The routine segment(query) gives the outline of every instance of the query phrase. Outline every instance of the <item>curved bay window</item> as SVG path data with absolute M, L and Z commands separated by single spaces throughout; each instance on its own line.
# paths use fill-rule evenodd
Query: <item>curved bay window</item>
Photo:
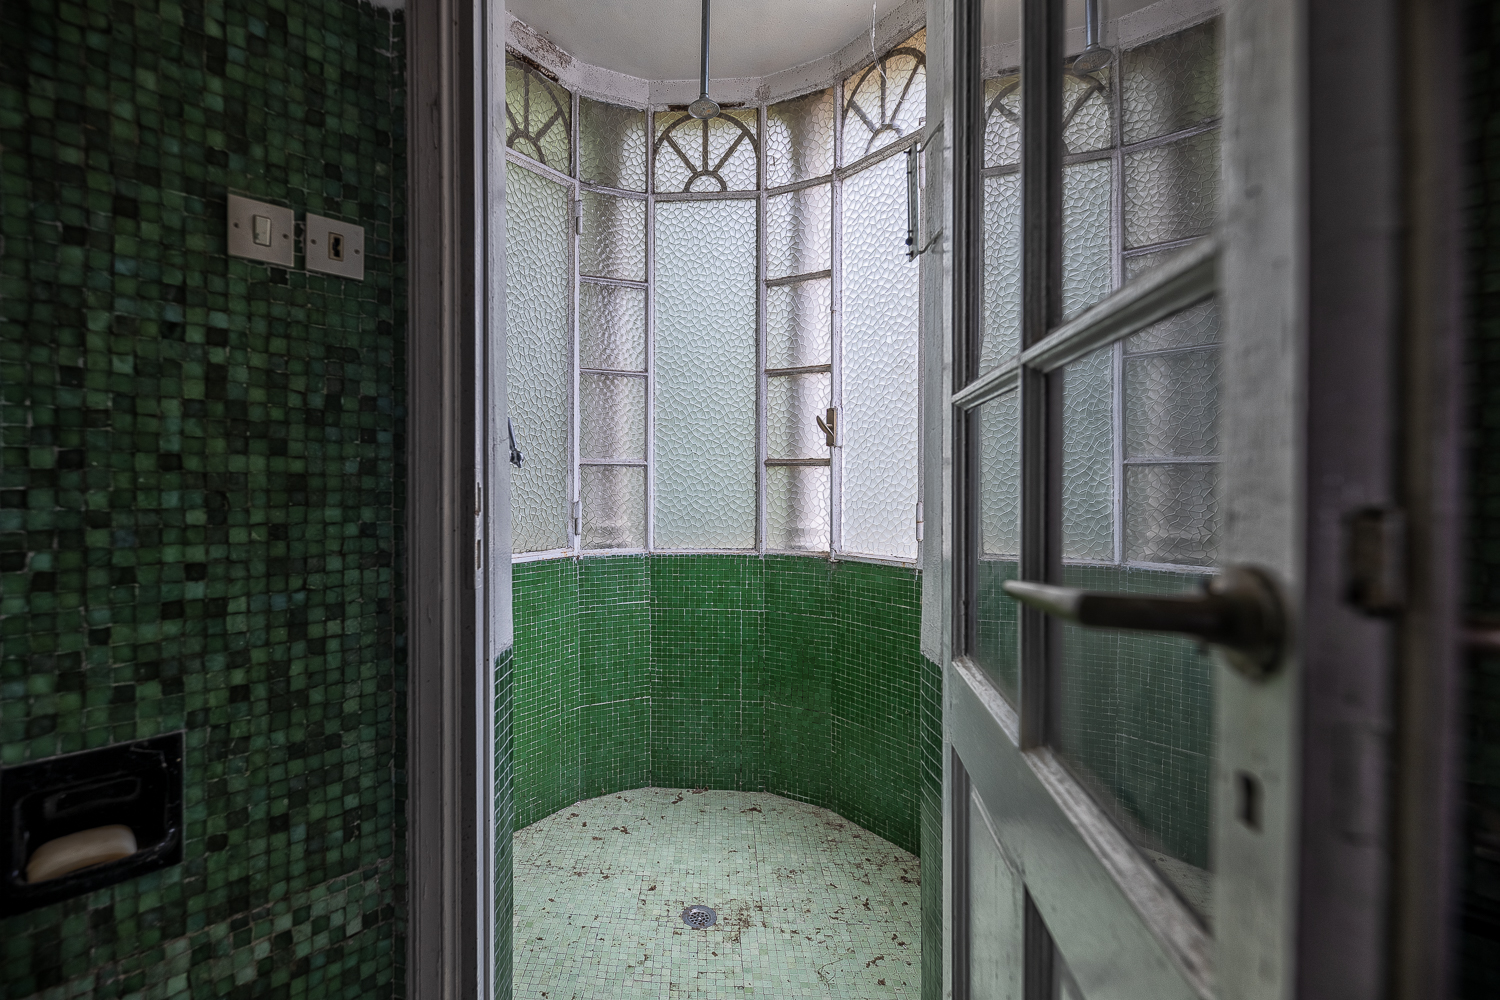
M 905 150 L 917 141 L 925 112 L 925 32 L 918 33 L 830 87 L 760 107 L 731 107 L 705 122 L 676 109 L 646 111 L 574 96 L 529 63 L 512 56 L 507 90 L 510 352 L 509 404 L 528 463 L 513 475 L 515 552 L 527 557 L 603 551 L 752 551 L 830 553 L 914 564 L 917 559 L 918 443 L 917 264 L 907 256 Z

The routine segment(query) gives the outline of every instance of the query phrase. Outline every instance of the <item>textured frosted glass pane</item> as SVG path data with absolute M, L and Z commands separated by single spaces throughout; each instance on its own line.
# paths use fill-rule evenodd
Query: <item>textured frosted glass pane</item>
M 645 328 L 646 294 L 644 289 L 580 282 L 579 290 L 580 367 L 633 371 L 645 371 Z
M 756 542 L 756 206 L 752 200 L 660 203 L 656 206 L 655 503 L 655 544 L 661 548 L 752 548 Z
M 775 466 L 766 468 L 768 529 L 767 548 L 774 549 L 828 552 L 830 524 L 830 469 L 826 466 L 808 467 Z
M 645 280 L 645 201 L 636 199 L 623 198 L 585 190 L 582 196 L 582 232 L 579 243 L 579 267 L 582 274 L 594 276 L 641 281 Z
M 645 459 L 645 403 L 646 381 L 644 377 L 616 375 L 579 374 L 580 459 L 584 460 Z
M 772 197 L 767 200 L 766 236 L 767 276 L 773 278 L 825 270 L 830 267 L 831 214 L 831 189 L 826 184 Z
M 1125 452 L 1127 458 L 1212 456 L 1218 453 L 1218 425 L 1220 368 L 1219 353 L 1216 347 L 1127 358 L 1124 368 Z
M 1211 344 L 1218 342 L 1220 329 L 1220 314 L 1216 299 L 1208 299 L 1158 322 L 1123 341 L 1126 354 Z
M 1187 902 L 1205 916 L 1211 915 L 1212 883 L 1209 849 L 1211 791 L 1215 745 L 1213 722 L 1213 659 L 1192 640 L 1173 636 L 1095 630 L 1063 624 L 1048 737 L 1073 772 Z M 1201 574 L 1147 569 L 1071 565 L 1063 567 L 1063 585 L 1085 589 L 1142 594 L 1175 594 L 1199 590 Z
M 1065 148 L 1070 154 L 1108 148 L 1112 139 L 1110 73 L 1107 68 L 1090 74 L 1065 73 L 1063 103 Z
M 981 552 L 985 555 L 1018 555 L 1020 542 L 1019 513 L 1020 479 L 1019 452 L 1019 395 L 1015 392 L 1010 392 L 980 407 L 980 442 L 981 464 L 980 499 L 981 521 Z
M 1129 143 L 1177 131 L 1216 117 L 1221 113 L 1218 20 L 1213 20 L 1125 52 L 1122 57 L 1124 88 L 1122 96 L 1122 125 L 1125 141 Z
M 641 466 L 582 466 L 580 470 L 582 509 L 582 544 L 585 549 L 645 549 L 645 468 Z
M 829 406 L 830 375 L 825 373 L 776 376 L 768 378 L 767 422 L 767 455 L 771 458 L 827 458 L 829 454 L 826 437 L 816 424 L 816 419 L 824 417 Z
M 508 146 L 525 155 L 563 173 L 571 173 L 571 97 L 567 91 L 528 66 L 507 57 L 506 68 L 506 140 Z
M 1207 566 L 1216 562 L 1219 525 L 1217 501 L 1219 470 L 1218 463 L 1195 463 L 1127 466 L 1125 476 L 1125 557 L 1127 561 Z
M 569 410 L 570 217 L 567 189 L 512 164 L 506 176 L 507 355 L 508 410 L 526 459 L 523 469 L 512 471 L 512 542 L 514 552 L 550 550 L 567 546 L 571 420 Z
M 756 188 L 757 166 L 756 131 L 759 117 L 754 110 L 724 111 L 712 120 L 693 119 L 685 112 L 667 112 L 656 115 L 656 189 L 660 192 L 750 190 Z
M 1018 164 L 1020 160 L 1021 140 L 1021 90 L 1019 73 L 985 81 L 985 114 L 984 163 L 986 167 Z
M 977 793 L 973 793 L 968 811 L 968 864 L 961 869 L 968 872 L 968 891 L 959 898 L 967 898 L 970 939 L 979 946 L 965 949 L 968 953 L 968 995 L 971 1000 L 1023 1000 L 1025 978 L 1023 964 L 1024 950 L 1014 944 L 1023 940 L 1024 926 L 1023 882 L 1002 851 L 981 811 L 984 807 Z
M 1165 145 L 1126 155 L 1124 159 L 1125 173 L 1124 226 L 1126 247 L 1139 247 L 1204 234 L 1215 224 L 1219 207 L 1219 130 L 1213 130 Z
M 646 125 L 645 112 L 580 98 L 580 175 L 584 181 L 623 189 L 644 191 L 646 179 Z
M 785 368 L 827 364 L 831 363 L 831 283 L 827 277 L 766 288 L 767 368 Z
M 1017 605 L 1000 589 L 1005 581 L 1017 578 L 1017 555 L 1020 545 L 1019 507 L 1020 483 L 1019 456 L 1019 395 L 1013 391 L 980 406 L 978 415 L 969 419 L 978 423 L 980 463 L 979 504 L 979 550 L 976 566 L 973 658 L 984 668 L 1004 694 L 1014 702 L 1017 688 Z
M 918 393 L 917 374 L 918 266 L 906 259 L 905 161 L 897 156 L 848 178 L 844 188 L 843 235 L 844 272 L 843 351 L 843 464 L 842 545 L 847 551 L 912 559 L 916 556 L 914 521 L 917 492 Z
M 845 85 L 844 143 L 843 152 L 844 162 L 849 163 L 918 130 L 925 115 L 925 48 L 926 34 L 924 29 L 891 50 L 878 61 L 850 76 Z
M 1111 167 L 1108 159 L 1067 166 L 1063 172 L 1063 309 L 1065 317 L 1074 315 L 1108 295 L 1111 288 L 1111 247 L 1110 243 Z
M 833 166 L 833 129 L 836 104 L 833 91 L 828 89 L 772 105 L 767 108 L 766 160 L 767 187 L 775 187 L 829 174 Z
M 1064 558 L 1090 560 L 1113 560 L 1113 511 L 1112 348 L 1106 346 L 1067 366 L 1064 373 L 1062 541 Z
M 1020 208 L 1020 174 L 1014 173 L 984 179 L 984 245 L 982 338 L 980 372 L 987 372 L 1015 355 L 1020 345 L 1020 259 L 1021 255 Z
M 1192 244 L 1188 244 L 1170 249 L 1132 255 L 1124 258 L 1125 280 L 1128 282 L 1168 261 Z

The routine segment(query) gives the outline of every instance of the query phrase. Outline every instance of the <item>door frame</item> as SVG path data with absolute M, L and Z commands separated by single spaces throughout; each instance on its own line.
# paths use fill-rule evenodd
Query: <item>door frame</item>
M 1226 557 L 1285 569 L 1306 584 L 1291 599 L 1298 654 L 1275 681 L 1240 694 L 1291 721 L 1292 729 L 1272 735 L 1243 718 L 1219 720 L 1221 759 L 1215 786 L 1221 895 L 1243 905 L 1219 915 L 1219 941 L 1174 934 L 1172 920 L 1158 921 L 1153 945 L 1184 972 L 1197 968 L 1202 996 L 1444 996 L 1452 979 L 1459 733 L 1462 449 L 1463 227 L 1462 5 L 1456 0 L 1242 0 L 1226 4 L 1225 250 L 1222 267 L 1227 326 L 1270 323 L 1282 332 L 1282 350 L 1257 356 L 1252 344 L 1233 363 L 1277 377 L 1287 392 L 1261 423 L 1229 432 L 1285 442 L 1270 467 L 1242 471 Z M 929 121 L 943 122 L 949 201 L 933 204 L 953 238 L 926 265 L 941 307 L 928 312 L 926 401 L 929 423 L 927 488 L 929 585 L 924 606 L 924 651 L 944 669 L 944 995 L 963 995 L 963 811 L 971 779 L 1008 787 L 1025 822 L 1078 842 L 1068 849 L 1091 874 L 1109 871 L 1136 913 L 1151 909 L 1153 874 L 1091 801 L 1070 801 L 1048 752 L 982 674 L 953 659 L 965 518 L 954 481 L 965 443 L 954 405 L 955 333 L 975 321 L 979 261 L 965 251 L 976 216 L 964 159 L 979 126 L 964 112 L 979 0 L 929 3 Z M 1406 591 L 1400 609 L 1357 607 L 1348 600 L 1349 515 L 1363 508 L 1395 512 L 1390 560 Z M 1236 821 L 1235 782 L 1241 771 L 1271 774 L 1278 806 L 1258 834 Z M 1302 523 L 1270 534 L 1300 540 L 1290 552 L 1256 549 L 1256 519 L 1290 497 Z M 1010 750 L 955 767 L 955 744 L 1004 738 Z
M 406 610 L 408 622 L 406 864 L 406 991 L 415 1000 L 509 996 L 510 985 L 510 887 L 509 652 L 512 644 L 509 472 L 506 432 L 504 133 L 489 123 L 504 122 L 504 5 L 483 0 L 409 0 L 407 7 L 408 267 Z

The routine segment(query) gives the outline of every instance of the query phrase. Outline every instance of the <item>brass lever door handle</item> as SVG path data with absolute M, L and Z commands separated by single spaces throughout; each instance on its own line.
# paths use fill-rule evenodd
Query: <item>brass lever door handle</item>
M 1096 592 L 1025 581 L 1007 581 L 1002 589 L 1015 600 L 1061 619 L 1088 627 L 1138 631 L 1175 633 L 1190 636 L 1220 649 L 1233 667 L 1251 679 L 1262 679 L 1273 674 L 1281 659 L 1285 637 L 1285 617 L 1276 588 L 1264 571 L 1244 566 L 1231 566 L 1206 582 L 1203 593 L 1174 596 L 1153 596 L 1108 592 Z

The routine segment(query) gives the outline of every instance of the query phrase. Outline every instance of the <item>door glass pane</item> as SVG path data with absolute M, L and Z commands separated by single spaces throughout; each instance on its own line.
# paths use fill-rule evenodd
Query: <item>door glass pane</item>
M 969 938 L 967 948 L 971 1000 L 1023 1000 L 1024 984 L 1024 892 L 1022 880 L 1005 855 L 985 814 L 983 802 L 977 792 L 971 792 L 967 811 Z
M 1124 279 L 1129 280 L 1156 263 L 1145 258 L 1152 249 L 1180 246 L 1209 232 L 1218 217 L 1220 175 L 1219 150 L 1222 107 L 1220 83 L 1220 22 L 1216 17 L 1142 43 L 1123 45 L 1118 57 L 1121 82 L 1120 106 L 1123 177 L 1120 204 Z
M 1210 299 L 1068 366 L 1063 377 L 1063 469 L 1064 585 L 1092 590 L 1161 595 L 1199 590 L 1217 558 L 1218 406 L 1219 366 L 1217 305 Z M 1076 774 L 1191 906 L 1208 919 L 1212 880 L 1208 849 L 1214 737 L 1212 723 L 1213 663 L 1193 640 L 1169 636 L 1102 631 L 1063 625 L 1050 705 L 1050 741 Z M 1112 554 L 1113 538 L 1121 538 L 1118 555 Z
M 1019 4 L 986 0 L 982 9 L 981 71 L 983 78 L 983 157 L 981 168 L 983 253 L 978 374 L 986 373 L 1013 358 L 1020 348 L 1021 197 L 1020 171 L 1021 149 L 1021 101 Z
M 1017 605 L 1000 589 L 1005 581 L 1017 579 L 1020 542 L 1019 511 L 1020 489 L 1019 442 L 1019 395 L 1014 390 L 980 407 L 978 417 L 980 468 L 979 497 L 979 552 L 975 561 L 975 617 L 971 654 L 1013 705 L 1017 695 L 1018 664 Z

